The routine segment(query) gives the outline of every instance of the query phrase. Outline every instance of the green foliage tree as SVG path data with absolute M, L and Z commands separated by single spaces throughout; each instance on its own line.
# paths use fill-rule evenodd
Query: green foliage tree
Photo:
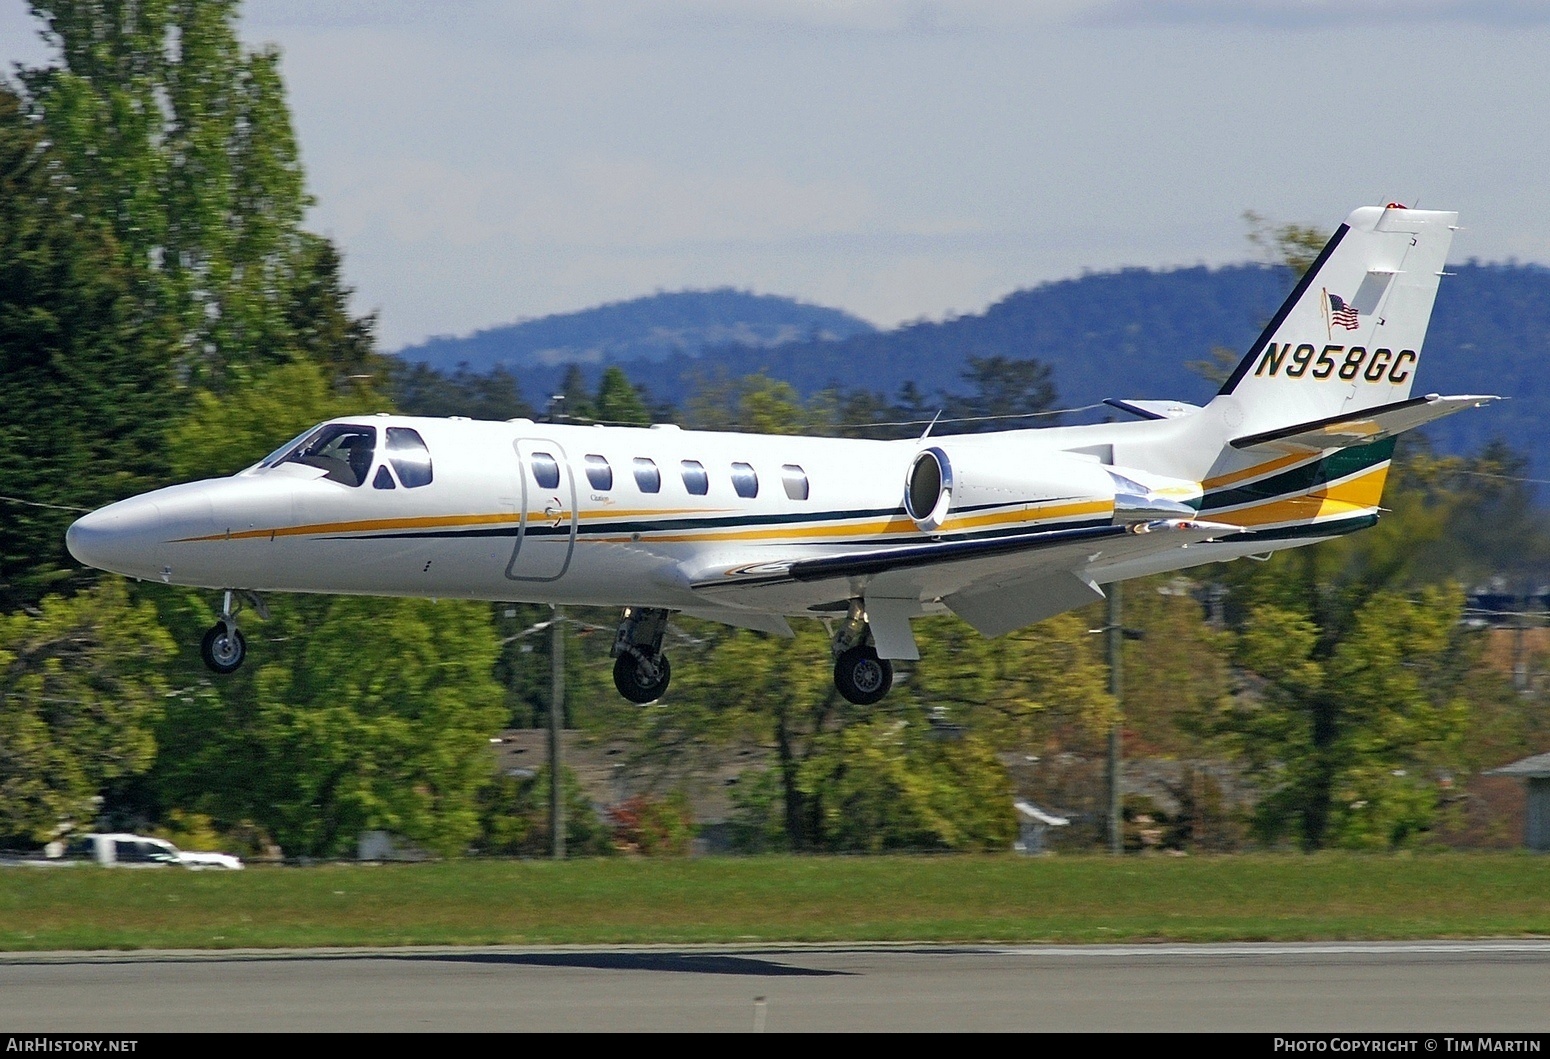
M 597 420 L 607 424 L 645 426 L 651 424 L 651 415 L 636 388 L 619 366 L 611 366 L 604 371 L 600 381 L 595 404 Z
M 961 377 L 971 388 L 967 396 L 947 396 L 948 418 L 967 421 L 951 425 L 954 432 L 1007 429 L 1034 425 L 1030 422 L 1008 423 L 1007 418 L 1036 415 L 1048 411 L 1056 401 L 1056 392 L 1049 366 L 1035 359 L 1015 359 L 1000 355 L 970 356 Z
M 474 373 L 464 363 L 447 375 L 425 364 L 393 359 L 386 371 L 388 388 L 394 406 L 404 414 L 431 416 L 464 416 L 474 419 L 501 421 L 518 418 L 534 418 L 534 410 L 525 398 L 515 376 L 500 365 L 486 373 Z
M 1306 272 L 1328 241 L 1328 234 L 1316 226 L 1291 222 L 1277 223 L 1251 208 L 1243 212 L 1242 217 L 1249 230 L 1247 237 L 1250 243 L 1263 252 L 1273 264 L 1286 266 L 1295 275 L 1299 276 Z
M 336 250 L 328 241 L 302 231 L 301 222 L 309 202 L 281 78 L 279 52 L 271 47 L 248 52 L 237 37 L 238 0 L 36 0 L 31 5 L 58 57 L 53 64 L 20 72 L 32 114 L 39 119 L 78 193 L 85 215 L 104 219 L 116 236 L 144 315 L 171 315 L 178 323 L 178 365 L 182 378 L 200 387 L 226 389 L 254 370 L 299 356 L 313 356 L 340 378 L 380 372 L 372 350 L 372 317 L 350 317 Z
M 166 474 L 161 433 L 173 403 L 171 369 L 174 330 L 164 320 L 141 313 L 133 297 L 133 280 L 111 232 L 93 216 L 15 94 L 0 85 L 0 393 L 6 395 L 0 421 L 0 507 L 6 529 L 0 536 L 0 611 L 35 604 L 46 590 L 84 582 L 64 547 L 64 531 L 79 512 L 158 484 Z
M 813 844 L 829 851 L 878 853 L 893 850 L 932 850 L 989 851 L 1009 849 L 1017 831 L 1011 784 L 1005 770 L 986 740 L 972 736 L 950 741 L 932 740 L 928 725 L 886 714 L 851 724 L 822 741 L 802 765 L 799 781 L 814 827 Z
M 209 391 L 195 391 L 185 416 L 173 424 L 166 441 L 167 460 L 174 479 L 187 480 L 230 475 L 262 459 L 285 440 L 326 419 L 378 410 L 377 399 L 368 389 L 345 395 L 330 386 L 323 367 L 311 361 L 300 360 L 256 374 L 245 386 L 220 397 Z
M 160 719 L 167 686 L 161 666 L 174 647 L 148 604 L 132 602 L 122 580 L 106 577 L 94 587 L 71 598 L 45 597 L 36 613 L 0 614 L 0 844 L 41 844 L 65 829 L 86 830 L 104 812 L 113 812 L 113 789 L 148 770 L 157 751 L 154 730 Z
M 593 422 L 597 419 L 596 409 L 590 397 L 584 373 L 578 365 L 571 363 L 562 379 L 559 389 L 546 403 L 545 415 L 553 417 L 561 422 Z
M 161 812 L 174 808 L 206 814 L 223 827 L 255 824 L 289 855 L 330 856 L 348 852 L 362 830 L 384 829 L 445 856 L 463 852 L 480 833 L 479 795 L 494 777 L 489 741 L 505 719 L 501 690 L 490 675 L 497 648 L 487 607 L 473 603 L 323 597 L 288 600 L 269 623 L 248 626 L 250 639 L 264 639 L 262 656 L 217 687 L 203 683 L 169 699 L 159 733 L 163 749 L 152 777 Z M 184 643 L 212 616 L 199 596 L 183 596 L 170 624 L 185 629 Z
M 490 855 L 538 857 L 549 855 L 553 847 L 550 832 L 549 805 L 550 772 L 546 766 L 530 776 L 501 776 L 485 788 L 479 798 L 481 831 L 476 844 L 480 852 Z M 561 768 L 567 857 L 604 856 L 615 852 L 609 827 L 600 817 L 571 770 Z
M 1428 587 L 1415 600 L 1393 592 L 1377 592 L 1356 609 L 1348 634 L 1332 642 L 1306 613 L 1269 603 L 1256 606 L 1237 641 L 1236 660 L 1257 679 L 1257 693 L 1237 700 L 1235 726 L 1251 770 L 1266 786 L 1255 813 L 1257 829 L 1269 841 L 1293 830 L 1306 850 L 1331 845 L 1382 848 L 1400 844 L 1432 825 L 1439 807 L 1439 774 L 1454 768 L 1468 715 L 1464 689 L 1469 673 L 1468 633 L 1460 627 L 1462 596 L 1456 591 Z

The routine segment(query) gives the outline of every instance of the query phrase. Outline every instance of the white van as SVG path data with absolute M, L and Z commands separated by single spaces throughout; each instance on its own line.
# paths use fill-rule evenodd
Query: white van
M 235 870 L 243 868 L 241 860 L 234 856 L 218 853 L 197 853 L 182 851 L 170 842 L 158 838 L 121 833 L 95 834 L 77 836 L 66 846 L 65 857 L 90 860 L 100 865 L 136 867 L 181 866 L 196 870 L 208 868 Z

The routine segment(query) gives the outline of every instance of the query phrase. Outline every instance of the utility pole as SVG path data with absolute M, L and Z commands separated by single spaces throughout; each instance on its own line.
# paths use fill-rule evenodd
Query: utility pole
M 1109 849 L 1111 854 L 1118 855 L 1123 853 L 1123 832 L 1121 786 L 1122 757 L 1121 730 L 1123 722 L 1122 691 L 1122 674 L 1123 632 L 1120 582 L 1115 582 L 1106 586 L 1106 622 L 1109 681 L 1108 689 L 1116 704 L 1117 713 L 1109 734 L 1108 747 L 1108 803 Z
M 551 700 L 549 734 L 549 757 L 551 786 L 550 795 L 550 824 L 552 839 L 552 857 L 562 861 L 565 857 L 565 826 L 562 790 L 562 761 L 561 740 L 564 718 L 565 691 L 564 680 L 565 622 L 563 609 L 557 606 L 553 610 L 551 629 Z

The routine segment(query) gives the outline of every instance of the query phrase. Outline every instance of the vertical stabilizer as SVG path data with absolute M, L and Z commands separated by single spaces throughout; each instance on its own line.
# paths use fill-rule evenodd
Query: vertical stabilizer
M 1457 219 L 1457 213 L 1415 210 L 1394 205 L 1357 208 L 1342 224 L 1221 389 L 1215 401 L 1244 434 L 1314 421 L 1401 401 L 1410 396 L 1435 297 Z

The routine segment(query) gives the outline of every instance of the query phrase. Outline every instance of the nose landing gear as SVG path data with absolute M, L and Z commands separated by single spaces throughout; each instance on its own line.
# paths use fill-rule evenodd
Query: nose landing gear
M 223 618 L 206 632 L 201 643 L 201 655 L 206 666 L 213 672 L 223 675 L 230 674 L 240 667 L 245 658 L 246 648 L 245 638 L 240 630 Z
M 870 631 L 866 621 L 863 600 L 852 599 L 847 616 L 835 635 L 832 647 L 835 656 L 834 683 L 841 696 L 855 705 L 871 705 L 881 700 L 891 688 L 893 677 L 892 663 L 887 659 L 879 658 L 875 647 L 869 643 Z
M 242 608 L 244 599 L 252 605 L 261 618 L 268 618 L 268 608 L 255 593 L 237 593 L 228 589 L 223 596 L 223 609 L 218 622 L 205 633 L 201 643 L 201 656 L 207 668 L 220 675 L 227 675 L 239 669 L 246 656 L 246 641 L 238 626 L 236 616 Z
M 661 650 L 670 612 L 664 609 L 631 607 L 625 609 L 611 653 L 615 657 L 614 682 L 621 695 L 631 702 L 646 704 L 661 698 L 668 686 L 671 674 L 669 662 Z

